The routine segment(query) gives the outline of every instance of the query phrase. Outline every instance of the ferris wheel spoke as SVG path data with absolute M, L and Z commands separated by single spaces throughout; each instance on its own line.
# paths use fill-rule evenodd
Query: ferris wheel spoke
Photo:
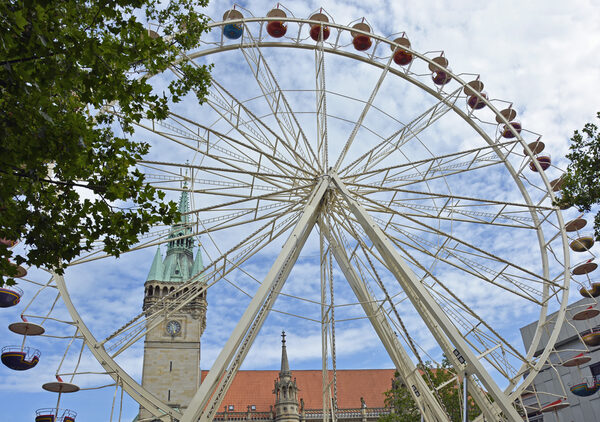
M 443 220 L 494 225 L 508 227 L 532 229 L 538 229 L 540 225 L 547 217 L 543 212 L 553 212 L 552 208 L 519 203 L 514 203 L 490 199 L 412 190 L 391 188 L 386 190 L 396 193 L 392 198 L 384 202 L 368 195 L 377 193 L 381 190 L 377 186 L 361 185 L 355 185 L 360 189 L 355 193 L 362 198 L 361 202 L 371 210 L 386 213 L 391 210 L 395 213 L 400 212 L 404 215 L 418 218 L 422 217 Z M 535 221 L 531 216 L 532 211 L 543 217 L 543 221 Z M 428 205 L 436 199 L 440 199 L 443 205 Z M 413 210 L 415 214 L 407 213 L 406 210 Z M 401 198 L 398 194 L 405 194 Z M 510 224 L 502 221 L 508 221 Z
M 280 136 L 272 130 L 270 126 L 254 114 L 239 100 L 213 78 L 213 84 L 207 98 L 207 102 L 216 113 L 243 137 L 248 142 L 256 148 L 260 150 L 266 149 L 273 152 L 273 156 L 277 158 L 277 167 L 281 166 L 281 163 L 296 163 L 295 169 L 299 172 L 305 172 L 312 167 L 311 163 L 292 145 L 288 143 L 286 138 Z M 270 141 L 271 137 L 275 142 Z
M 347 178 L 353 178 L 362 173 L 369 172 L 392 153 L 398 150 L 404 145 L 413 139 L 452 109 L 452 107 L 458 98 L 462 88 L 458 88 L 431 107 L 398 130 L 367 152 L 363 154 L 339 172 L 343 180 Z
M 325 65 L 325 58 L 323 48 L 323 42 L 321 39 L 315 49 L 315 72 L 316 76 L 315 80 L 316 86 L 316 112 L 317 134 L 317 151 L 324 169 L 329 169 L 328 158 L 328 143 L 327 120 L 326 84 Z
M 185 146 L 193 151 L 213 160 L 225 167 L 216 167 L 204 166 L 204 168 L 209 170 L 227 172 L 230 174 L 236 173 L 250 175 L 260 180 L 267 181 L 263 177 L 279 177 L 279 180 L 293 179 L 295 177 L 284 174 L 280 174 L 262 165 L 259 161 L 255 161 L 251 159 L 246 155 L 231 151 L 218 144 L 212 144 L 209 152 L 208 147 L 208 142 L 206 142 L 207 148 L 202 149 L 198 147 L 183 142 L 163 132 L 159 134 L 164 138 L 176 142 Z M 157 165 L 159 164 L 166 165 L 166 163 L 140 160 L 137 164 L 152 164 Z M 171 166 L 175 166 L 181 168 L 191 168 L 188 163 L 184 164 L 170 163 Z M 273 184 L 281 188 L 281 182 L 269 181 Z M 140 126 L 152 131 L 150 126 L 140 125 Z M 215 151 L 225 153 L 222 155 L 215 154 Z M 248 168 L 243 166 L 251 166 Z
M 355 124 L 350 135 L 340 153 L 333 170 L 337 172 L 341 164 L 345 158 L 364 121 L 383 82 L 388 73 L 393 57 L 391 54 L 386 65 L 383 69 L 377 82 L 373 88 L 369 97 L 362 110 L 360 115 Z
M 302 155 L 311 162 L 311 168 L 314 174 L 324 170 L 301 127 L 295 115 L 268 64 L 259 44 L 254 38 L 249 28 L 246 24 L 243 35 L 250 47 L 241 49 L 249 67 L 271 110 L 284 136 L 293 147 L 298 150 L 303 151 Z
M 342 179 L 347 183 L 372 183 L 376 180 L 376 185 L 393 188 L 406 184 L 412 184 L 483 168 L 504 162 L 496 155 L 493 144 L 481 147 L 417 160 L 409 160 L 405 163 L 383 168 L 371 170 L 355 175 L 359 177 L 352 179 L 348 177 Z M 390 185 L 393 183 L 398 183 L 398 186 Z
M 306 173 L 304 169 L 294 164 L 280 154 L 277 154 L 276 147 L 268 144 L 257 145 L 257 141 L 242 131 L 237 130 L 244 136 L 245 142 L 240 141 L 226 134 L 220 132 L 210 127 L 176 114 L 170 113 L 171 117 L 196 127 L 198 131 L 202 130 L 206 135 L 200 138 L 206 146 L 202 152 L 207 151 L 212 151 L 213 149 L 224 150 L 220 144 L 224 143 L 230 146 L 233 151 L 227 153 L 242 162 L 250 162 L 260 168 L 265 168 L 272 172 L 278 171 L 284 174 L 294 174 Z M 251 155 L 258 155 L 258 159 L 249 160 Z M 211 142 L 210 136 L 216 137 L 217 140 Z M 269 163 L 275 167 L 273 170 L 268 167 Z

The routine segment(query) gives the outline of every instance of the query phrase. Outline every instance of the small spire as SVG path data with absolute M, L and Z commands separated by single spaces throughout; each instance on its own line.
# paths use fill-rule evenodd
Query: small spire
M 148 275 L 146 281 L 163 281 L 163 276 L 164 270 L 162 256 L 160 251 L 160 247 L 157 247 L 156 253 Z
M 202 255 L 201 248 L 200 244 L 197 249 L 196 255 L 191 272 L 190 276 L 194 276 L 204 270 L 203 260 Z
M 282 354 L 281 365 L 280 378 L 284 376 L 291 376 L 291 372 L 289 368 L 289 364 L 287 355 L 285 335 L 285 331 L 282 331 Z

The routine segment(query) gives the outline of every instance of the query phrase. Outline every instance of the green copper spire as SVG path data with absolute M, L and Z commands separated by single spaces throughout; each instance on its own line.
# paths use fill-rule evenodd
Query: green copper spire
M 146 281 L 162 281 L 163 273 L 164 271 L 162 257 L 160 250 L 160 247 L 157 247 L 156 253 L 151 267 L 148 275 Z
M 184 190 L 181 194 L 178 210 L 181 214 L 180 221 L 172 226 L 169 235 L 169 239 L 166 256 L 163 265 L 164 268 L 162 281 L 169 282 L 184 282 L 192 275 L 191 271 L 193 263 L 193 253 L 194 241 L 192 235 L 192 229 L 189 220 L 189 199 L 188 192 Z
M 191 272 L 191 276 L 193 276 L 199 273 L 204 270 L 203 260 L 200 246 L 198 246 L 195 259 L 193 265 Z

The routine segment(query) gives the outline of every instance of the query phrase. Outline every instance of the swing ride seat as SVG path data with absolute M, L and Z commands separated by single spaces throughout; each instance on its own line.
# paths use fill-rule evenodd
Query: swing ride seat
M 591 286 L 589 289 L 584 287 L 579 290 L 580 294 L 584 297 L 595 297 L 593 298 L 600 296 L 600 283 L 597 283 L 593 282 L 592 284 L 591 282 Z
M 13 370 L 21 371 L 30 369 L 36 366 L 39 361 L 39 358 L 41 354 L 39 350 L 35 349 L 31 349 L 28 347 L 22 348 L 18 346 L 7 346 L 2 349 L 1 360 L 4 365 Z
M 570 391 L 574 394 L 581 397 L 587 397 L 592 395 L 596 393 L 600 388 L 600 384 L 595 383 L 591 386 L 585 381 L 574 385 L 570 387 Z
M 18 304 L 24 292 L 19 288 L 15 286 L 5 286 L 0 288 L 0 308 L 12 307 Z
M 44 408 L 36 411 L 36 415 L 35 422 L 74 422 L 77 415 L 76 412 L 69 409 L 58 409 L 58 413 L 56 408 Z

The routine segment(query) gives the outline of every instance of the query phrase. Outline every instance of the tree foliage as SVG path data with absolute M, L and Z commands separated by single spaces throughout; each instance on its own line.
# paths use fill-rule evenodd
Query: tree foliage
M 452 421 L 458 421 L 462 420 L 462 384 L 459 386 L 456 381 L 456 375 L 446 357 L 445 356 L 440 364 L 435 366 L 430 362 L 425 362 L 425 368 L 434 385 L 440 386 L 454 378 L 455 382 L 450 382 L 438 391 L 441 400 Z M 380 417 L 379 422 L 421 422 L 421 414 L 408 389 L 399 376 L 397 371 L 391 389 L 385 393 L 385 404 L 393 409 L 393 413 Z M 472 420 L 482 413 L 469 395 L 469 420 Z
M 571 140 L 570 151 L 566 156 L 570 163 L 563 178 L 561 196 L 556 205 L 563 207 L 574 206 L 581 212 L 591 211 L 592 206 L 600 204 L 600 133 L 597 125 L 587 122 L 581 132 L 576 130 Z M 594 220 L 595 239 L 600 240 L 600 213 L 596 213 Z M 600 120 L 600 111 L 596 116 Z
M 158 0 L 114 0 L 102 2 L 78 0 L 47 1 L 33 0 L 5 0 L 0 3 L 0 187 L 0 239 L 20 240 L 25 246 L 19 254 L 0 243 L 0 275 L 9 276 L 7 283 L 12 284 L 15 271 L 14 263 L 49 267 L 61 271 L 65 263 L 87 250 L 97 241 L 103 242 L 103 250 L 116 256 L 129 247 L 155 223 L 171 224 L 177 216 L 176 204 L 163 202 L 163 193 L 144 183 L 144 176 L 133 165 L 148 152 L 148 143 L 131 139 L 135 123 L 144 118 L 161 119 L 167 117 L 169 101 L 176 102 L 192 90 L 202 102 L 209 85 L 209 67 L 195 65 L 185 60 L 174 62 L 183 50 L 192 48 L 206 29 L 207 18 L 197 11 L 208 0 L 172 0 L 165 3 Z M 166 92 L 155 93 L 144 76 L 161 72 L 173 65 L 183 77 L 170 83 Z M 147 22 L 153 22 L 153 31 L 149 31 Z M 106 107 L 117 113 L 105 113 Z

